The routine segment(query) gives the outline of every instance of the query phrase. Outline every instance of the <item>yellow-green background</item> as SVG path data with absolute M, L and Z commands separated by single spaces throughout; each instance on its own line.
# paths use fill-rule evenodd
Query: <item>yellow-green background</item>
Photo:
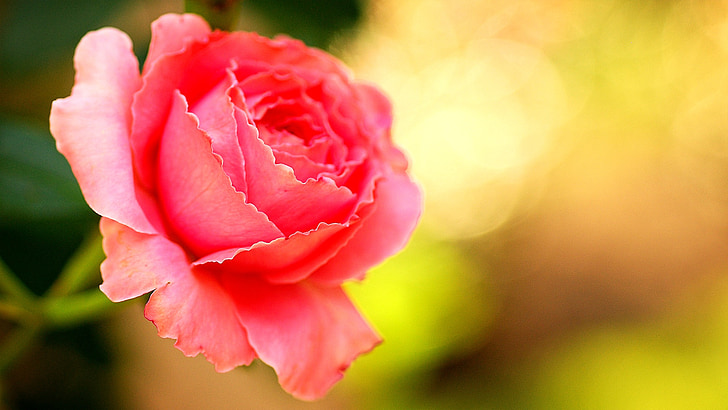
M 313 403 L 297 402 L 279 389 L 272 371 L 262 364 L 220 375 L 202 358 L 186 359 L 142 317 L 142 300 L 98 323 L 48 335 L 11 372 L 5 383 L 6 398 L 16 408 L 88 407 L 130 409 L 238 408 L 307 409 L 728 409 L 728 2 L 703 0 L 497 0 L 243 1 L 237 28 L 271 34 L 284 32 L 331 51 L 352 67 L 358 78 L 376 83 L 393 99 L 395 118 L 394 139 L 409 153 L 413 174 L 425 191 L 425 213 L 408 249 L 347 288 L 365 315 L 383 335 L 386 343 L 359 359 L 325 399 Z M 0 1 L 0 255 L 36 292 L 41 292 L 96 219 L 84 205 L 63 160 L 55 152 L 46 126 L 50 102 L 71 92 L 73 46 L 86 31 L 110 24 L 130 33 L 140 58 L 144 57 L 151 21 L 164 12 L 184 10 L 179 1 Z

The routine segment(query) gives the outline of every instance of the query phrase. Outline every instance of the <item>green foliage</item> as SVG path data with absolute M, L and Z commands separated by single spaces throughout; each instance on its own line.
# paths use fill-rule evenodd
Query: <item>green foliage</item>
M 300 39 L 308 45 L 326 49 L 337 34 L 346 29 L 353 27 L 361 17 L 363 12 L 362 0 L 326 0 L 308 1 L 286 0 L 271 1 L 267 0 L 244 0 L 244 6 L 263 14 L 271 25 L 271 30 L 262 34 L 271 36 L 279 33 L 283 33 L 294 38 Z
M 55 279 L 67 259 L 98 218 L 88 207 L 82 197 L 76 181 L 66 161 L 56 150 L 52 139 L 47 130 L 17 121 L 0 121 L 0 212 L 0 255 L 17 275 L 39 294 Z M 40 251 L 44 257 L 37 257 Z
M 0 229 L 56 219 L 61 220 L 69 220 L 82 218 L 88 216 L 88 208 L 82 196 L 77 183 L 66 161 L 57 151 L 48 131 L 16 121 L 1 121 L 0 126 L 0 193 Z
M 30 72 L 42 71 L 46 68 L 48 61 L 60 58 L 69 50 L 73 49 L 81 37 L 91 28 L 97 28 L 108 20 L 124 1 L 118 0 L 9 0 L 0 4 L 0 58 L 0 73 L 6 81 L 8 75 L 19 76 L 26 75 Z

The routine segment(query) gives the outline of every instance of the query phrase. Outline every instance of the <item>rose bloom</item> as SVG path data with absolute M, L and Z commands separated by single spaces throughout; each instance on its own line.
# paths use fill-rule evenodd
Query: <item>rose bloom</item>
M 252 33 L 211 31 L 206 21 L 195 15 L 167 15 L 153 22 L 151 44 L 141 75 L 127 35 L 109 27 L 85 35 L 75 52 L 76 77 L 71 96 L 52 103 L 50 126 L 60 152 L 67 158 L 90 207 L 102 216 L 100 224 L 107 259 L 101 264 L 102 290 L 112 301 L 124 301 L 151 292 L 144 316 L 155 324 L 161 337 L 176 338 L 176 347 L 189 357 L 202 353 L 221 373 L 259 358 L 276 370 L 282 387 L 300 399 L 314 399 L 323 396 L 356 357 L 382 341 L 361 316 L 340 286 L 346 280 L 363 278 L 367 270 L 405 246 L 421 213 L 421 192 L 406 174 L 407 159 L 391 142 L 391 105 L 375 87 L 353 81 L 350 72 L 332 56 L 284 36 L 271 40 Z

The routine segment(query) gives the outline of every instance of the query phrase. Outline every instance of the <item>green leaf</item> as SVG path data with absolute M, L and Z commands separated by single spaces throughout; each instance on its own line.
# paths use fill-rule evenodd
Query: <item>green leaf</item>
M 47 130 L 16 122 L 4 121 L 0 118 L 0 193 L 0 227 L 17 226 L 30 222 L 53 219 L 77 219 L 89 215 L 90 211 L 81 194 L 80 190 L 67 162 L 57 151 Z
M 0 19 L 3 28 L 0 32 L 0 71 L 3 75 L 24 76 L 30 71 L 43 70 L 49 60 L 55 60 L 72 51 L 79 40 L 86 32 L 104 25 L 126 1 L 120 0 L 10 0 L 6 2 L 0 1 Z
M 260 34 L 271 36 L 280 33 L 284 33 L 292 37 L 304 41 L 307 45 L 327 49 L 332 40 L 346 30 L 354 27 L 362 16 L 364 0 L 319 0 L 315 1 L 281 0 L 274 1 L 262 0 L 243 0 L 242 6 L 267 17 L 267 25 L 255 28 Z

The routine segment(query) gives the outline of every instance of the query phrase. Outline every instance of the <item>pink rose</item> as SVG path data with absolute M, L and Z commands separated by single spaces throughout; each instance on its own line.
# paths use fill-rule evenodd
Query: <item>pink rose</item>
M 330 55 L 288 38 L 269 39 L 247 32 L 212 32 L 206 22 L 196 15 L 164 15 L 152 24 L 152 41 L 141 75 L 127 35 L 110 27 L 87 34 L 78 45 L 74 59 L 77 72 L 71 96 L 54 102 L 49 120 L 59 151 L 67 157 L 89 205 L 100 215 L 106 258 L 101 267 L 103 292 L 113 301 L 127 300 L 152 291 L 144 313 L 163 337 L 176 338 L 176 347 L 190 357 L 202 352 L 220 373 L 259 358 L 276 369 L 282 387 L 301 399 L 321 398 L 356 357 L 381 342 L 340 287 L 345 280 L 363 278 L 367 270 L 404 247 L 421 213 L 421 192 L 406 174 L 407 160 L 390 140 L 391 108 L 387 99 L 372 86 L 353 81 L 347 69 Z

